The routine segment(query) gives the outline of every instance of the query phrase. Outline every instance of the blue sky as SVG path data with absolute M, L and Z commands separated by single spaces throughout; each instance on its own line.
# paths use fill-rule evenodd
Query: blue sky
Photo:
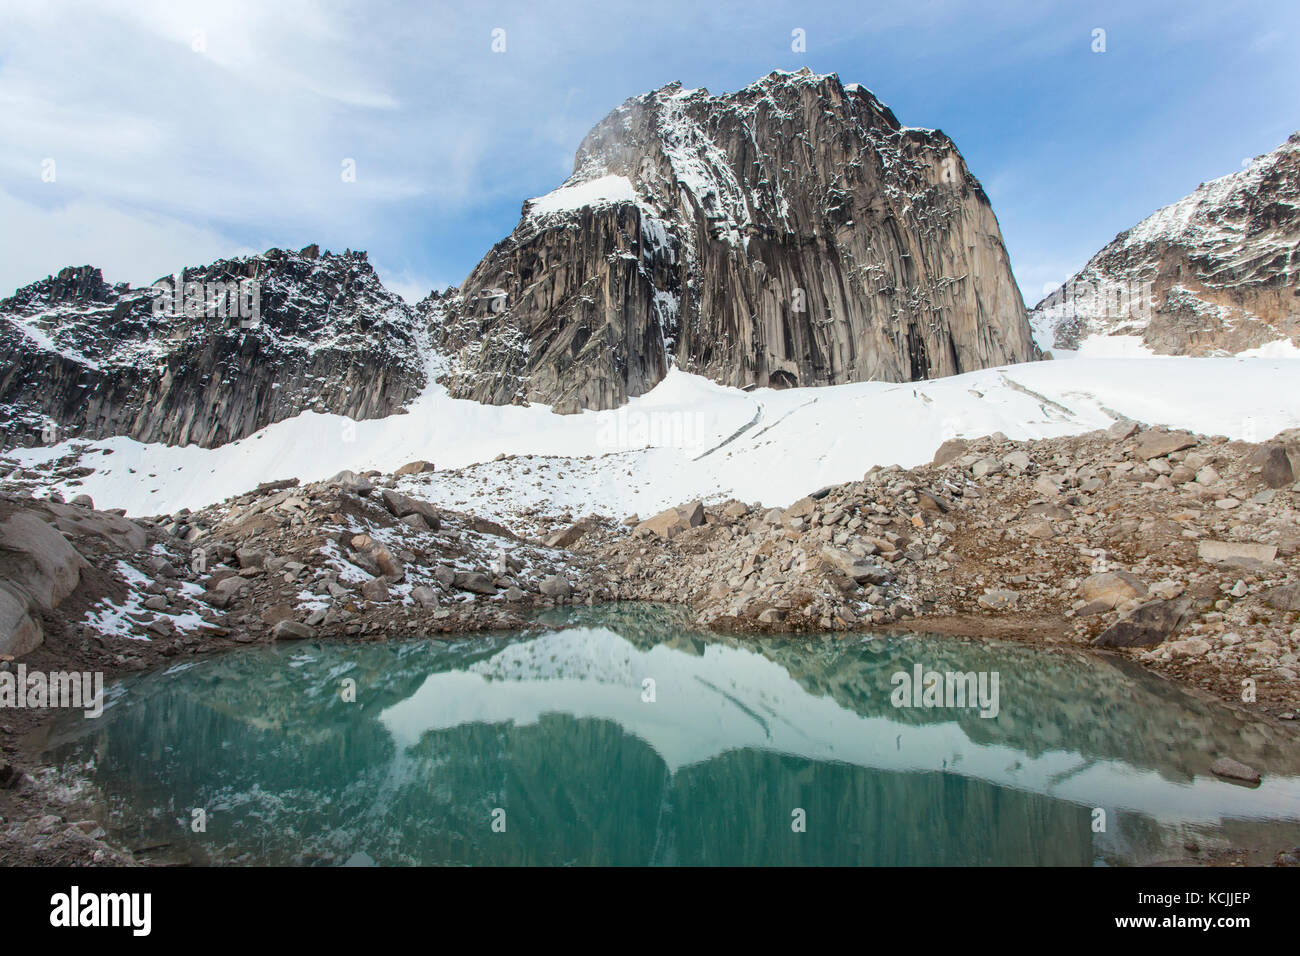
M 110 280 L 144 284 L 179 267 L 276 246 L 366 249 L 386 282 L 409 298 L 462 279 L 489 248 L 515 226 L 523 200 L 547 192 L 566 178 L 583 134 L 624 99 L 675 80 L 718 93 L 740 88 L 774 69 L 810 68 L 868 86 L 908 125 L 938 127 L 952 136 L 993 200 L 1022 290 L 1030 306 L 1121 230 L 1300 130 L 1300 2 L 1084 2 L 1041 0 L 814 3 L 338 3 L 143 0 L 87 4 L 52 2 L 0 4 L 0 295 L 68 264 L 99 264 Z M 791 30 L 805 30 L 806 53 L 791 51 Z M 490 49 L 495 28 L 505 29 L 505 53 Z M 1094 29 L 1105 29 L 1105 53 L 1092 52 Z M 355 182 L 340 176 L 345 159 L 355 160 Z

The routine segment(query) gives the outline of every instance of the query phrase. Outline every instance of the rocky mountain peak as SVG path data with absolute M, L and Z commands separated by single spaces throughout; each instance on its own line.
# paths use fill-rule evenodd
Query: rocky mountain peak
M 903 382 L 1037 357 L 989 200 L 949 139 L 937 131 L 902 127 L 892 112 L 864 87 L 806 71 L 772 73 L 740 90 L 719 96 L 674 84 L 624 101 L 582 140 L 571 177 L 552 192 L 525 203 L 519 225 L 473 271 L 438 323 L 443 345 L 453 355 L 446 381 L 454 395 L 492 402 L 544 401 L 564 411 L 612 407 L 655 386 L 672 362 L 728 385 L 819 385 L 875 379 Z
M 1034 306 L 1032 320 L 1043 346 L 1071 350 L 1092 336 L 1137 336 L 1145 347 L 1160 354 L 1206 355 L 1235 353 L 1282 340 L 1300 340 L 1300 132 L 1279 147 L 1250 161 L 1242 170 L 1202 184 L 1188 196 L 1161 209 L 1118 236 L 1093 257 L 1081 271 Z
M 706 89 L 684 89 L 679 82 L 629 99 L 587 134 L 577 152 L 573 175 L 561 188 L 574 188 L 600 177 L 621 176 L 631 181 L 639 197 L 663 200 L 674 187 L 685 188 L 713 222 L 729 219 L 729 235 L 738 237 L 761 216 L 781 223 L 790 211 L 775 190 L 782 156 L 793 151 L 782 130 L 774 142 L 760 143 L 758 130 L 776 120 L 791 125 L 790 137 L 799 137 L 816 124 L 816 115 L 825 112 L 837 117 L 841 124 L 896 133 L 901 127 L 893 113 L 860 85 L 847 92 L 836 74 L 817 75 L 805 68 L 795 73 L 775 71 L 735 93 L 714 96 Z M 731 158 L 714 141 L 714 131 L 722 128 L 747 133 L 747 157 L 758 169 L 737 171 Z M 752 180 L 760 187 L 747 196 L 740 180 Z M 779 150 L 764 161 L 757 150 L 773 146 Z
M 0 373 L 0 405 L 7 419 L 0 446 L 77 437 L 92 439 L 122 434 L 149 442 L 211 446 L 242 438 L 269 424 L 310 409 L 366 418 L 393 413 L 413 397 L 425 383 L 422 336 L 413 310 L 383 286 L 364 252 L 323 253 L 314 245 L 297 252 L 273 248 L 259 255 L 229 258 L 160 278 L 147 287 L 107 286 L 100 271 L 88 266 L 66 270 L 26 287 L 0 303 L 0 346 L 10 358 Z
M 106 303 L 126 289 L 125 285 L 114 286 L 104 281 L 101 270 L 88 265 L 76 267 L 66 267 L 57 273 L 18 289 L 10 298 L 0 299 L 0 312 L 18 312 L 29 313 L 52 307 L 64 305 L 85 305 L 93 303 Z

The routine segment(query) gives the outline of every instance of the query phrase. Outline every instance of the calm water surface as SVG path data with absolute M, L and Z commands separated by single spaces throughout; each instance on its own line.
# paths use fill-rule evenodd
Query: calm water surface
M 1189 841 L 1205 849 L 1251 842 L 1279 847 L 1300 844 L 1300 747 L 1296 735 L 1255 723 L 1121 662 L 1018 646 L 911 637 L 734 640 L 692 632 L 672 608 L 615 606 L 553 615 L 528 632 L 485 638 L 369 644 L 286 644 L 240 651 L 123 682 L 99 720 L 69 719 L 54 730 L 51 747 L 103 790 L 113 828 L 133 847 L 167 842 L 170 853 L 201 863 L 358 864 L 1091 865 L 1186 860 Z M 986 719 L 974 708 L 894 707 L 893 675 L 922 671 L 998 673 L 998 716 Z M 1265 782 L 1253 790 L 1215 779 L 1207 768 L 1225 754 L 1262 770 Z M 190 829 L 193 808 L 205 809 L 206 833 Z

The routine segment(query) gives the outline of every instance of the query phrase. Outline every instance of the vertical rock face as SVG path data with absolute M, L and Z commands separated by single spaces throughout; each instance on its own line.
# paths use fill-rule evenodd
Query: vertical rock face
M 381 285 L 364 253 L 322 254 L 313 246 L 296 253 L 273 249 L 263 255 L 223 261 L 183 272 L 182 283 L 197 283 L 204 301 L 195 308 L 184 300 L 160 310 L 154 288 L 110 287 L 92 267 L 67 268 L 0 301 L 0 412 L 0 448 L 73 437 L 98 438 L 123 434 L 147 442 L 215 446 L 244 437 L 271 423 L 311 409 L 365 419 L 391 414 L 420 392 L 425 376 L 415 311 Z M 217 313 L 206 301 L 217 283 L 235 287 L 242 280 L 252 281 L 241 307 L 257 316 Z M 159 282 L 171 287 L 176 277 L 165 277 Z
M 437 333 L 452 358 L 444 381 L 455 395 L 495 403 L 537 400 L 564 410 L 612 407 L 655 386 L 671 362 L 730 386 L 810 386 L 869 380 L 908 381 L 1038 358 L 992 208 L 951 140 L 940 132 L 902 127 L 888 108 L 862 87 L 805 71 L 772 74 L 732 95 L 718 96 L 673 85 L 627 101 L 592 130 L 579 148 L 573 175 L 556 191 L 525 204 L 519 226 L 476 267 L 456 295 L 437 302 Z
M 1030 318 L 1042 347 L 1073 350 L 1092 336 L 1140 336 L 1145 347 L 1164 355 L 1206 355 L 1234 353 L 1286 339 L 1300 347 L 1300 132 L 1277 149 L 1257 158 L 1241 171 L 1204 184 L 1184 199 L 1161 209 L 1105 246 L 1081 271 L 1036 305 Z

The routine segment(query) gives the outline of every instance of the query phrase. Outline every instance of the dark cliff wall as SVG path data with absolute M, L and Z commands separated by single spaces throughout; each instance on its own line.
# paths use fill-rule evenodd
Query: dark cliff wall
M 989 200 L 950 140 L 937 131 L 904 128 L 867 90 L 805 73 L 772 75 L 734 94 L 718 97 L 673 86 L 625 102 L 591 132 L 578 150 L 574 176 L 558 191 L 526 205 L 519 226 L 484 258 L 446 307 L 441 342 L 455 357 L 446 381 L 454 394 L 490 402 L 537 400 L 565 409 L 612 407 L 651 388 L 666 372 L 669 355 L 680 366 L 728 385 L 823 385 L 875 379 L 897 381 L 940 376 L 1038 357 Z
M 98 269 L 74 268 L 26 287 L 0 303 L 0 405 L 5 411 L 0 447 L 39 441 L 47 419 L 58 425 L 57 438 L 125 435 L 147 442 L 211 447 L 242 438 L 271 423 L 310 409 L 368 419 L 394 413 L 415 396 L 425 381 L 413 310 L 383 288 L 363 252 L 332 255 L 309 247 L 298 254 L 274 249 L 262 256 L 228 260 L 183 272 L 183 282 L 258 282 L 258 324 L 237 316 L 156 314 L 153 290 L 105 285 Z

